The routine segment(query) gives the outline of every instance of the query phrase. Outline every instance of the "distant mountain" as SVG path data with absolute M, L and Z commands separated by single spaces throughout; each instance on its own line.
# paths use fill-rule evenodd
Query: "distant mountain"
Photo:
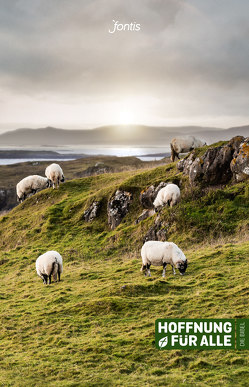
M 56 160 L 73 159 L 77 159 L 85 157 L 89 157 L 89 156 L 85 154 L 66 153 L 60 153 L 52 151 L 36 150 L 37 151 L 23 150 L 0 150 L 0 159 L 29 159 L 33 160 L 43 158 L 41 159 Z
M 228 129 L 224 129 L 220 130 L 218 129 L 214 131 L 212 130 L 208 130 L 203 133 L 203 135 L 199 132 L 194 135 L 204 138 L 205 141 L 209 144 L 222 140 L 228 140 L 235 136 L 242 135 L 240 136 L 248 137 L 249 135 L 249 125 L 245 125 L 247 126 L 233 127 Z
M 215 142 L 221 140 L 227 140 L 236 135 L 249 136 L 249 126 L 235 127 L 227 129 L 195 126 L 169 127 L 157 127 L 137 125 L 113 125 L 111 126 L 105 126 L 90 130 L 68 130 L 50 127 L 35 129 L 22 128 L 4 133 L 0 135 L 0 146 L 52 146 L 79 145 L 83 147 L 88 145 L 105 146 L 144 146 L 148 147 L 168 145 L 173 137 L 181 135 L 194 135 L 204 140 L 208 143 Z

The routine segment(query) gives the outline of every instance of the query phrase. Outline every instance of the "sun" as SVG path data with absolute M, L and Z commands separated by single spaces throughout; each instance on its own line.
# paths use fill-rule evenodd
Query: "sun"
M 120 124 L 125 125 L 129 125 L 133 123 L 134 123 L 134 115 L 131 111 L 127 111 L 123 110 L 125 111 L 120 111 L 118 119 L 119 123 Z

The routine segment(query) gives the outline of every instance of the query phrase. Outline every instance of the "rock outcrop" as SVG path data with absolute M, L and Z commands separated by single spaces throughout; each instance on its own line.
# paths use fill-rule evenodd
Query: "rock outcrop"
M 144 243 L 147 241 L 153 240 L 160 241 L 166 241 L 167 239 L 167 229 L 169 226 L 170 225 L 159 217 L 158 215 L 154 223 L 149 229 L 146 234 L 143 240 L 143 244 Z
M 161 188 L 165 187 L 168 183 L 162 182 L 160 182 L 160 183 L 155 189 L 154 185 L 150 186 L 147 190 L 141 192 L 140 195 L 139 199 L 141 204 L 142 204 L 143 208 L 148 209 L 153 209 L 153 203 L 157 195 Z
M 226 145 L 210 148 L 201 156 L 195 156 L 195 151 L 191 152 L 190 155 L 178 162 L 177 168 L 185 174 L 189 176 L 190 183 L 193 185 L 200 183 L 204 185 L 210 185 L 225 184 L 230 181 L 233 176 L 239 182 L 247 176 L 247 172 L 249 168 L 249 150 L 248 141 L 241 136 L 236 136 L 229 141 Z
M 234 181 L 239 182 L 245 180 L 249 178 L 249 137 L 246 137 L 240 144 L 236 151 L 232 160 L 230 164 L 231 172 L 232 170 Z
M 112 230 L 116 228 L 121 222 L 124 217 L 128 213 L 130 204 L 132 201 L 132 194 L 128 192 L 119 190 L 117 190 L 114 196 L 115 197 L 112 197 L 108 203 L 107 207 L 108 223 Z
M 141 213 L 137 219 L 136 218 L 135 224 L 137 224 L 149 217 L 153 216 L 155 214 L 155 210 L 153 209 L 144 209 L 142 213 L 142 215 Z
M 0 191 L 0 211 L 7 211 L 11 209 L 17 205 L 17 201 L 16 192 L 15 188 L 1 188 Z
M 101 203 L 95 200 L 87 210 L 86 209 L 83 215 L 84 220 L 88 222 L 92 222 L 98 215 L 101 205 Z

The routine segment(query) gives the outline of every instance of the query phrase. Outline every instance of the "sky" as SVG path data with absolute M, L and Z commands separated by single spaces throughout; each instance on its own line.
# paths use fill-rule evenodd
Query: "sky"
M 249 124 L 249 0 L 58 0 L 0 0 L 0 132 L 23 127 L 36 127 L 52 126 L 64 128 L 84 129 L 111 124 L 141 124 L 159 126 L 193 125 L 212 126 L 223 128 Z M 121 30 L 124 24 L 140 24 L 140 30 Z M 115 20 L 120 30 L 113 32 Z

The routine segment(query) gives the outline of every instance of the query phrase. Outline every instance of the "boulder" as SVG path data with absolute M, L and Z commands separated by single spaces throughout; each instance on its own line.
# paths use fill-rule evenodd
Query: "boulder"
M 184 172 L 184 174 L 188 174 L 189 172 L 190 167 L 194 161 L 195 159 L 195 153 L 193 152 L 191 152 L 189 156 L 187 156 L 180 160 L 179 161 L 177 164 L 177 168 L 182 172 Z
M 157 194 L 161 188 L 165 187 L 168 183 L 163 182 L 159 182 L 161 183 L 155 189 L 154 185 L 150 186 L 148 189 L 141 192 L 140 195 L 139 199 L 141 204 L 142 204 L 143 208 L 148 209 L 153 209 L 153 203 L 157 195 Z
M 161 241 L 166 241 L 167 239 L 167 230 L 169 226 L 169 224 L 167 223 L 158 216 L 157 217 L 154 223 L 149 229 L 143 239 L 143 243 L 146 243 L 144 242 L 152 240 Z
M 140 202 L 145 209 L 149 209 L 153 208 L 153 204 L 155 192 L 155 188 L 154 185 L 152 185 L 146 190 L 141 192 L 139 198 Z
M 86 209 L 83 215 L 84 220 L 88 222 L 92 222 L 98 215 L 100 207 L 101 207 L 101 203 L 95 200 L 87 210 Z
M 189 170 L 189 175 L 190 183 L 193 184 L 200 182 L 208 185 L 223 184 L 228 182 L 232 178 L 232 173 L 230 168 L 230 164 L 232 157 L 232 149 L 226 145 L 227 146 L 212 148 L 208 149 L 202 157 L 197 157 L 194 162 L 190 165 Z
M 124 217 L 128 213 L 130 204 L 132 201 L 132 194 L 128 192 L 119 190 L 117 190 L 114 196 L 109 201 L 107 207 L 108 223 L 112 230 L 116 228 L 121 222 Z
M 245 180 L 249 178 L 249 137 L 246 137 L 239 145 L 239 146 L 234 154 L 234 156 L 230 164 L 230 167 L 233 175 L 233 179 L 237 182 L 239 182 Z
M 141 215 L 136 219 L 135 224 L 141 223 L 140 222 L 149 217 L 154 215 L 155 214 L 155 210 L 153 209 L 144 209 Z
M 201 156 L 197 157 L 194 150 L 187 157 L 179 161 L 176 167 L 185 174 L 189 175 L 189 179 L 192 186 L 198 183 L 205 185 L 210 185 L 225 184 L 231 180 L 233 173 L 231 166 L 231 162 L 234 158 L 237 159 L 240 150 L 245 139 L 241 136 L 236 136 L 229 141 L 226 145 L 210 148 Z M 238 165 L 243 163 L 242 169 L 245 168 L 242 160 L 238 162 Z M 233 165 L 236 165 L 235 160 Z
M 0 191 L 0 211 L 8 211 L 14 207 L 18 204 L 17 201 L 16 191 L 15 187 L 13 188 L 1 188 Z

